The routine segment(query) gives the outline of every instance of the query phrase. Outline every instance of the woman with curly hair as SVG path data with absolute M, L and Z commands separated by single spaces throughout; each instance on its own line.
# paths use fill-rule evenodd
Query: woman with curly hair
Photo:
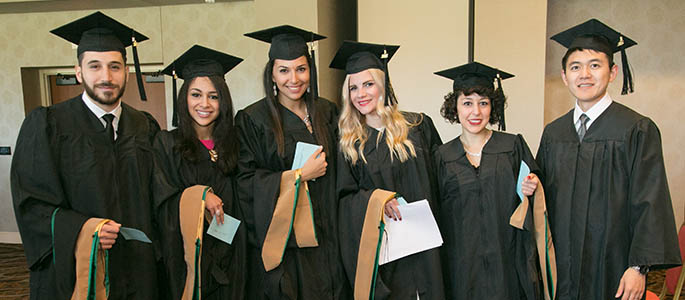
M 342 88 L 343 106 L 339 122 L 340 146 L 337 189 L 340 200 L 339 216 L 341 248 L 345 270 L 350 281 L 354 286 L 355 299 L 444 299 L 442 275 L 438 248 L 431 249 L 378 266 L 379 249 L 383 235 L 384 221 L 378 219 L 383 213 L 396 221 L 401 221 L 402 217 L 398 208 L 398 197 L 402 196 L 407 202 L 411 202 L 427 199 L 433 212 L 437 212 L 437 182 L 433 169 L 432 151 L 442 143 L 430 117 L 423 114 L 399 111 L 387 70 L 387 62 L 399 47 L 346 41 L 340 48 L 330 66 L 345 70 L 347 75 Z
M 334 145 L 338 110 L 335 104 L 317 96 L 315 60 L 308 51 L 307 42 L 326 38 L 312 32 L 286 25 L 246 34 L 246 36 L 270 43 L 269 56 L 263 75 L 264 98 L 239 111 L 236 117 L 240 135 L 241 149 L 238 165 L 240 170 L 241 205 L 245 213 L 249 239 L 250 280 L 247 293 L 254 299 L 346 299 L 350 288 L 344 279 L 337 236 L 337 200 L 335 194 L 335 169 L 336 149 Z M 306 157 L 303 167 L 293 166 L 300 142 L 319 146 L 315 153 Z
M 521 202 L 516 190 L 519 169 L 523 160 L 532 171 L 523 182 L 522 191 L 525 196 L 532 196 L 539 182 L 535 174 L 538 170 L 528 146 L 521 135 L 515 135 L 488 129 L 487 124 L 497 125 L 504 130 L 504 109 L 506 99 L 501 88 L 501 80 L 514 76 L 479 63 L 475 62 L 435 73 L 454 80 L 453 91 L 446 95 L 441 111 L 444 118 L 450 122 L 462 124 L 462 135 L 439 147 L 435 155 L 440 194 L 440 224 L 444 240 L 443 251 L 446 299 L 540 299 L 540 291 L 536 249 L 532 232 L 518 229 L 510 225 L 510 218 Z M 499 87 L 494 89 L 495 78 Z
M 243 60 L 196 44 L 170 64 L 162 73 L 183 79 L 183 83 L 175 99 L 173 123 L 177 128 L 173 130 L 160 132 L 156 137 L 154 145 L 160 167 L 156 190 L 155 203 L 160 232 L 164 265 L 166 269 L 169 290 L 166 299 L 186 299 L 195 292 L 203 299 L 243 299 L 245 295 L 246 251 L 247 240 L 245 226 L 240 224 L 230 244 L 209 234 L 208 229 L 212 221 L 222 224 L 230 221 L 224 218 L 225 214 L 242 221 L 243 216 L 239 206 L 236 181 L 238 153 L 237 135 L 234 125 L 232 100 L 224 75 Z M 195 265 L 198 258 L 201 265 Z M 198 238 L 201 247 L 197 248 Z M 199 272 L 187 272 L 194 269 Z

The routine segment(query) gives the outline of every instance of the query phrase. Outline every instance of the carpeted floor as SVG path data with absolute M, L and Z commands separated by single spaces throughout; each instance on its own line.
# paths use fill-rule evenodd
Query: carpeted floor
M 28 295 L 29 277 L 28 271 L 22 245 L 18 244 L 0 244 L 0 299 L 29 299 Z
M 29 299 L 28 294 L 29 276 L 22 245 L 16 244 L 0 244 L 0 300 L 11 299 Z M 661 292 L 665 271 L 655 271 L 649 273 L 648 280 L 648 289 L 654 292 L 658 295 Z M 673 297 L 669 295 L 661 300 L 671 300 Z

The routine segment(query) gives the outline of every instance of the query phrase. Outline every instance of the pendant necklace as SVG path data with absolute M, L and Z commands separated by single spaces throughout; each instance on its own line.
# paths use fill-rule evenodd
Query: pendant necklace
M 216 162 L 218 159 L 218 152 L 214 149 L 210 149 L 208 150 L 210 157 L 210 159 L 212 162 Z

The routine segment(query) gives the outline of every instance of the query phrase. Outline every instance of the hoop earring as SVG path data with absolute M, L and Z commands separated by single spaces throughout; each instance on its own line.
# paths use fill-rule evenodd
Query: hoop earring
M 277 96 L 278 92 L 275 82 L 272 87 L 273 87 L 273 95 L 276 96 Z

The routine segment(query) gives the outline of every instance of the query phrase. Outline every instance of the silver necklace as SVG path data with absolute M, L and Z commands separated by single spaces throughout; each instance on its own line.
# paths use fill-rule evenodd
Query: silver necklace
M 478 157 L 482 156 L 482 150 L 489 140 L 489 139 L 492 135 L 492 131 L 490 131 L 489 134 L 482 145 L 480 151 L 476 153 L 468 151 L 462 139 L 462 143 L 464 146 L 464 150 L 467 154 L 472 156 L 474 157 Z

